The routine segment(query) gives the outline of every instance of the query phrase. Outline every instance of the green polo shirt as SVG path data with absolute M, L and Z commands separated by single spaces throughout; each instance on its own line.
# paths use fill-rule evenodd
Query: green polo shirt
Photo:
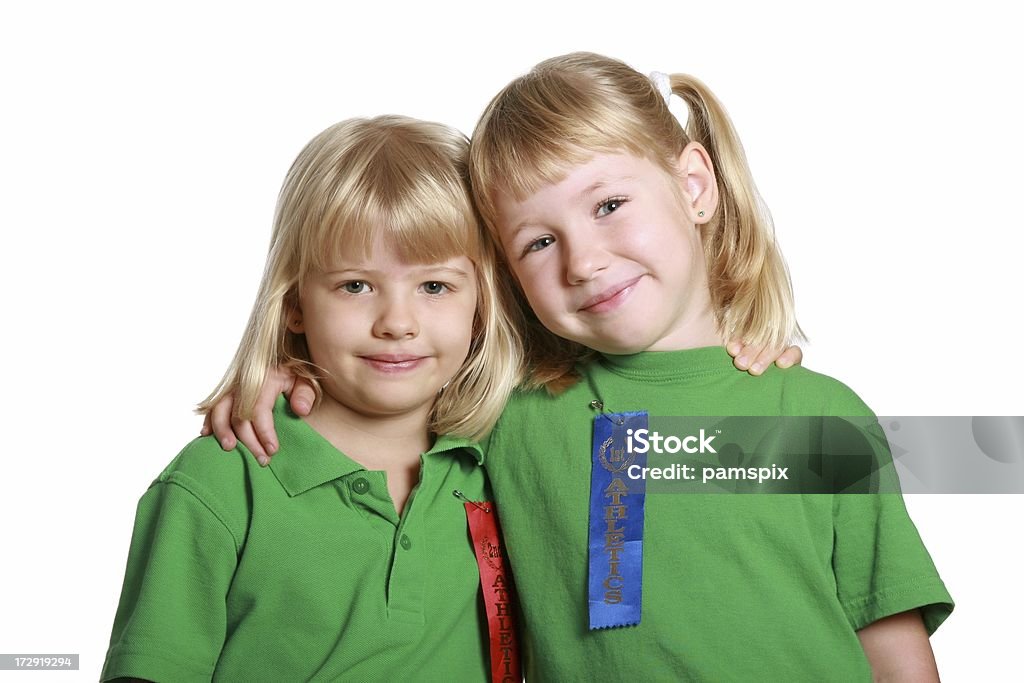
M 422 458 L 421 478 L 400 518 L 389 496 L 383 471 L 369 471 L 337 450 L 279 401 L 274 415 L 281 448 L 268 468 L 261 468 L 243 446 L 226 455 L 212 437 L 197 439 L 187 446 L 149 488 L 139 502 L 123 588 L 102 678 L 136 677 L 158 681 L 227 680 L 488 680 L 486 622 L 464 504 L 451 493 L 456 488 L 475 501 L 488 498 L 480 451 L 463 440 L 441 437 Z

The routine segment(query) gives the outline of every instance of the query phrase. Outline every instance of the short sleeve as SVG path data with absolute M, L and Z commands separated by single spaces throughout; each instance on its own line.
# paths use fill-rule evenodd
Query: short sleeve
M 853 628 L 858 630 L 882 618 L 913 609 L 920 609 L 928 634 L 933 633 L 952 611 L 954 605 L 914 524 L 907 513 L 884 433 L 874 414 L 853 391 L 836 381 L 829 402 L 830 414 L 850 419 L 872 445 L 871 451 L 879 468 L 879 479 L 871 489 L 881 493 L 854 493 L 835 495 L 833 509 L 833 527 L 834 531 L 833 564 L 839 600 Z
M 238 540 L 212 505 L 202 499 L 200 485 L 181 473 L 173 473 L 153 484 L 139 502 L 120 602 L 116 613 L 111 642 L 101 678 L 107 680 L 124 677 L 174 681 L 211 680 L 226 634 L 226 597 L 237 562 Z
M 836 495 L 834 499 L 834 534 L 833 563 L 839 600 L 853 628 L 858 630 L 882 618 L 919 607 L 929 634 L 933 633 L 952 611 L 953 603 L 913 523 L 908 516 L 901 495 L 892 493 Z

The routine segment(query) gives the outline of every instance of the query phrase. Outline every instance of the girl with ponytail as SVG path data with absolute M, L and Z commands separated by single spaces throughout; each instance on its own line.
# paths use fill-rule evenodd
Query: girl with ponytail
M 800 336 L 788 273 L 736 132 L 723 106 L 699 79 L 683 74 L 645 76 L 620 61 L 586 52 L 546 60 L 504 88 L 488 105 L 472 137 L 470 166 L 474 200 L 517 283 L 526 326 L 529 384 L 550 389 L 524 394 L 510 403 L 489 441 L 489 468 L 525 616 L 527 671 L 542 680 L 870 680 L 938 680 L 928 637 L 953 607 L 894 485 L 888 493 L 813 495 L 654 495 L 630 479 L 641 472 L 627 445 L 649 415 L 682 416 L 699 427 L 711 424 L 693 416 L 842 416 L 874 422 L 872 413 L 848 386 L 810 370 L 769 368 L 760 379 L 734 372 L 723 341 L 733 339 L 776 348 Z M 668 106 L 678 96 L 689 114 L 682 124 Z M 703 464 L 733 464 L 744 457 L 722 453 Z

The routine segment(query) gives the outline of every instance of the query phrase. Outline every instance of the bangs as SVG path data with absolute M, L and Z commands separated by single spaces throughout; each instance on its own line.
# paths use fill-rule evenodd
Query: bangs
M 326 272 L 340 259 L 368 259 L 377 242 L 394 251 L 402 261 L 415 264 L 437 263 L 459 256 L 466 256 L 474 263 L 478 262 L 479 240 L 476 218 L 462 181 L 432 177 L 405 166 L 389 164 L 390 168 L 383 169 L 390 177 L 375 177 L 375 173 L 364 174 L 354 183 L 355 187 L 342 189 L 336 199 L 325 206 L 321 219 L 308 232 L 312 241 L 304 250 L 311 268 Z
M 575 75 L 539 69 L 512 83 L 494 99 L 478 125 L 472 142 L 471 161 L 474 193 L 485 219 L 492 228 L 497 216 L 497 195 L 505 194 L 522 202 L 544 186 L 561 182 L 572 167 L 586 162 L 596 154 L 626 152 L 641 157 L 651 157 L 658 147 L 640 119 L 621 107 L 594 82 L 581 83 Z
M 468 191 L 466 175 L 467 140 L 460 134 L 438 124 L 416 123 L 415 127 L 402 117 L 379 117 L 375 119 L 346 122 L 324 132 L 310 143 L 294 164 L 285 185 L 279 205 L 279 225 L 291 225 L 298 242 L 294 245 L 299 281 L 314 271 L 328 272 L 338 260 L 367 259 L 377 243 L 395 250 L 401 260 L 415 264 L 437 263 L 462 255 L 477 263 L 480 249 L 477 218 Z

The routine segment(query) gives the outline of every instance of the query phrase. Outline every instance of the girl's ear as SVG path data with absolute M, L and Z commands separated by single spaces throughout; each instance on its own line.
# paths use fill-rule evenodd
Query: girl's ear
M 690 142 L 683 150 L 678 159 L 678 164 L 685 208 L 688 216 L 695 224 L 706 224 L 713 217 L 718 205 L 718 191 L 715 173 L 709 154 L 703 146 L 696 142 Z
M 298 286 L 292 286 L 284 296 L 282 301 L 286 325 L 288 330 L 295 334 L 304 334 L 303 316 L 300 304 Z
M 295 334 L 303 334 L 305 330 L 304 329 L 303 319 L 301 310 L 297 305 L 289 308 L 286 314 L 287 324 L 288 330 Z

